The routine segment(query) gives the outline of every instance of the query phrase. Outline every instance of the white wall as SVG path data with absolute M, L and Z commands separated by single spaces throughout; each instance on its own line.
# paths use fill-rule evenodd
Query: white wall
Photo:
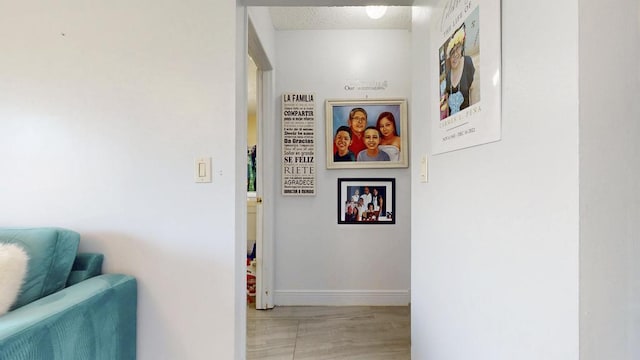
M 413 47 L 412 140 L 412 244 L 412 358 L 440 360 L 512 360 L 578 360 L 578 354 L 578 85 L 578 30 L 577 1 L 560 2 L 545 0 L 536 2 L 502 2 L 502 141 L 429 157 L 429 183 L 419 183 L 419 155 L 430 151 L 429 107 L 437 97 L 435 90 L 425 85 L 437 67 L 430 61 L 428 20 L 431 9 L 424 0 L 415 8 L 412 43 Z
M 640 160 L 640 149 L 638 139 L 640 132 L 640 66 L 640 8 L 637 0 L 622 0 L 604 3 L 589 0 L 580 0 L 580 228 L 581 232 L 580 267 L 580 344 L 581 360 L 617 359 L 628 360 L 640 358 L 640 253 Z
M 0 136 L 0 217 L 2 226 L 62 226 L 81 232 L 81 250 L 105 252 L 105 271 L 129 273 L 139 278 L 138 359 L 210 359 L 213 350 L 219 359 L 232 359 L 240 323 L 235 321 L 234 293 L 240 285 L 234 272 L 236 251 L 235 228 L 236 184 L 244 185 L 244 178 L 236 179 L 236 152 L 243 149 L 235 146 L 235 96 L 236 78 L 235 3 L 198 1 L 187 3 L 153 1 L 80 3 L 68 0 L 51 3 L 29 0 L 1 5 L 0 18 Z M 212 156 L 214 172 L 212 184 L 194 184 L 193 161 L 196 156 Z
M 276 113 L 280 111 L 280 95 L 284 92 L 312 92 L 316 94 L 316 137 L 317 195 L 313 197 L 280 197 L 280 173 L 276 172 L 277 194 L 275 207 L 277 211 L 275 218 L 276 304 L 407 304 L 410 281 L 410 194 L 409 169 L 326 170 L 324 105 L 326 99 L 393 98 L 409 98 L 411 89 L 410 66 L 410 32 L 401 30 L 307 31 L 276 31 L 276 51 L 278 58 L 276 85 Z M 396 177 L 396 203 L 398 216 L 396 226 L 337 225 L 337 180 L 341 177 Z M 388 80 L 387 91 L 356 92 L 343 90 L 347 80 Z M 276 137 L 281 138 L 281 123 L 278 115 L 275 122 Z M 280 156 L 280 141 L 275 141 L 276 155 Z
M 276 57 L 275 48 L 275 31 L 272 24 L 269 9 L 268 7 L 263 7 L 257 6 L 255 7 L 248 7 L 248 15 L 253 25 L 260 43 L 261 47 L 272 66 L 274 66 Z

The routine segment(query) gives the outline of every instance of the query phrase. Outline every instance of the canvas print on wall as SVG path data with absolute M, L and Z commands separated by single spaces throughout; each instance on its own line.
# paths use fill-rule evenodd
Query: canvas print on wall
M 480 0 L 472 2 L 468 0 L 444 0 L 440 4 L 436 13 L 433 28 L 432 54 L 437 56 L 437 69 L 433 69 L 433 89 L 438 91 L 432 100 L 434 107 L 431 123 L 432 153 L 436 154 L 501 140 L 501 114 L 500 110 L 501 92 L 500 69 L 500 0 Z
M 381 224 L 395 224 L 396 213 L 395 210 L 395 179 L 391 178 L 338 178 L 338 224 L 360 224 L 364 225 Z
M 399 168 L 408 166 L 408 152 L 407 105 L 406 100 L 400 99 L 390 100 L 327 100 L 326 105 L 326 135 L 327 169 L 363 168 Z

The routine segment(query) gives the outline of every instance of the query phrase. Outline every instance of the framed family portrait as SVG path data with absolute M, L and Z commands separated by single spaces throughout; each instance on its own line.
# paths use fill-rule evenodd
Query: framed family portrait
M 361 100 L 326 100 L 326 141 L 327 169 L 378 168 L 397 168 L 408 167 L 408 151 L 407 102 L 403 99 L 372 100 L 368 99 Z
M 379 224 L 395 224 L 395 220 L 397 215 L 395 209 L 395 178 L 338 178 L 338 224 L 360 224 L 364 225 Z

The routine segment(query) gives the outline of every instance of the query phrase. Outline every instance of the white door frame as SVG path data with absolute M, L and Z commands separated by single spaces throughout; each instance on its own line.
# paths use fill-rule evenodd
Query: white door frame
M 273 131 L 274 115 L 273 103 L 275 86 L 272 65 L 262 46 L 249 15 L 248 24 L 248 52 L 258 68 L 256 80 L 257 105 L 256 111 L 258 134 L 256 162 L 256 191 L 257 195 L 256 214 L 256 309 L 268 309 L 274 307 L 273 299 L 274 277 L 274 234 L 273 225 L 274 203 L 274 181 L 275 177 L 273 160 L 275 156 L 274 151 L 274 137 Z

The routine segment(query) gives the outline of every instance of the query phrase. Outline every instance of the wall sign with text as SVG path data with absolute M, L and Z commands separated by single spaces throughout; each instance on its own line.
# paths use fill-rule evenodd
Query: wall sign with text
M 315 119 L 315 106 L 314 93 L 283 93 L 282 98 L 282 195 L 289 196 L 314 196 L 316 192 Z

